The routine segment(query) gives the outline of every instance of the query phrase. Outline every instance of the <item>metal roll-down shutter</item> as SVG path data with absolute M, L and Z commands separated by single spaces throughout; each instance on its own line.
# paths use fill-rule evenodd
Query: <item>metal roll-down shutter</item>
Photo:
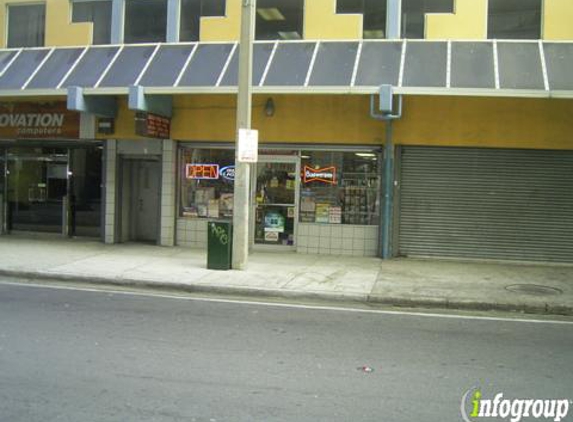
M 403 147 L 401 156 L 400 193 L 399 252 L 401 256 L 434 256 L 491 259 L 573 262 L 573 151 L 523 150 L 431 147 Z

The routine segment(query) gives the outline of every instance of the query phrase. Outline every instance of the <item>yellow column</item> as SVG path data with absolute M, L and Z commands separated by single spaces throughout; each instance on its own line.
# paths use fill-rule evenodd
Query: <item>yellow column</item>
M 45 43 L 46 46 L 85 45 L 91 44 L 92 40 L 92 23 L 71 23 L 71 9 L 69 0 L 50 0 L 46 2 Z M 0 47 L 6 47 L 7 40 L 8 6 L 22 4 L 29 4 L 29 0 L 5 0 L 0 2 L 0 36 Z
M 202 17 L 200 27 L 200 41 L 238 41 L 240 36 L 241 4 L 241 0 L 226 0 L 226 17 Z
M 573 0 L 544 0 L 543 5 L 542 34 L 543 39 L 552 40 L 573 40 Z
M 487 27 L 488 5 L 487 0 L 455 0 L 454 13 L 445 13 L 427 14 L 425 18 L 425 23 L 426 39 L 487 39 Z
M 322 40 L 333 39 L 362 39 L 363 19 L 362 14 L 336 14 L 336 0 L 305 0 L 304 17 L 304 32 L 303 37 L 306 39 L 318 39 Z

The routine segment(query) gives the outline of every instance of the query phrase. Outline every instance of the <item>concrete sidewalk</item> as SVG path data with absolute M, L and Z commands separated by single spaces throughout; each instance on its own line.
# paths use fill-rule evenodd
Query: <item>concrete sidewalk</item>
M 398 259 L 385 261 L 375 258 L 366 258 L 288 253 L 255 253 L 250 256 L 247 271 L 215 271 L 206 269 L 206 252 L 178 247 L 170 248 L 137 244 L 106 245 L 95 241 L 73 239 L 69 240 L 40 237 L 0 236 L 0 275 L 38 280 L 43 279 L 122 285 L 132 285 L 166 289 L 238 295 L 280 297 L 387 304 L 396 306 L 449 308 L 453 309 L 506 310 L 534 313 L 573 315 L 573 265 L 516 264 L 413 259 Z

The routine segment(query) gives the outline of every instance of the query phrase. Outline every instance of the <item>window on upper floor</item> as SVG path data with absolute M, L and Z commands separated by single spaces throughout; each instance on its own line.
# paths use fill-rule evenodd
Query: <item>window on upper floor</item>
M 386 37 L 386 7 L 387 9 L 386 0 L 337 0 L 337 6 L 336 13 L 341 14 L 363 14 L 363 39 L 377 39 Z
M 488 38 L 493 39 L 539 39 L 541 36 L 541 22 L 542 0 L 489 0 L 488 5 Z
M 124 41 L 126 43 L 166 42 L 167 8 L 167 0 L 126 0 L 125 7 Z
M 264 40 L 283 39 L 287 40 L 302 39 L 303 33 L 304 0 L 257 0 L 256 32 L 255 37 L 258 40 Z
M 454 13 L 454 0 L 402 0 L 402 13 L 401 32 L 402 38 L 417 39 L 421 39 L 425 38 L 425 16 L 429 13 Z
M 201 17 L 206 17 L 225 16 L 225 0 L 181 0 L 180 23 L 180 41 L 195 41 L 199 40 L 200 34 L 200 29 Z
M 46 8 L 45 4 L 35 4 L 31 5 L 8 5 L 8 20 L 7 43 L 7 48 L 26 47 L 33 47 L 44 46 L 45 42 L 45 20 Z
M 93 36 L 92 40 L 93 44 L 109 44 L 111 40 L 111 20 L 112 0 L 77 1 L 77 0 L 72 3 L 72 22 L 76 23 L 85 22 L 89 22 L 93 23 Z

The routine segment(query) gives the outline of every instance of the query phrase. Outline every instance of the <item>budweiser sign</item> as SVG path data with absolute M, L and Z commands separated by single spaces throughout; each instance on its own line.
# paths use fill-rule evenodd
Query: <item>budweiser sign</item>
M 63 138 L 79 138 L 79 113 L 68 111 L 65 103 L 61 102 L 56 103 L 41 104 L 31 103 L 16 103 L 0 105 L 0 138 L 9 139 L 14 139 Z
M 317 181 L 315 182 L 321 182 L 329 184 L 336 184 L 337 181 L 336 176 L 336 167 L 333 166 L 316 169 L 305 165 L 303 172 L 303 182 L 306 183 Z

